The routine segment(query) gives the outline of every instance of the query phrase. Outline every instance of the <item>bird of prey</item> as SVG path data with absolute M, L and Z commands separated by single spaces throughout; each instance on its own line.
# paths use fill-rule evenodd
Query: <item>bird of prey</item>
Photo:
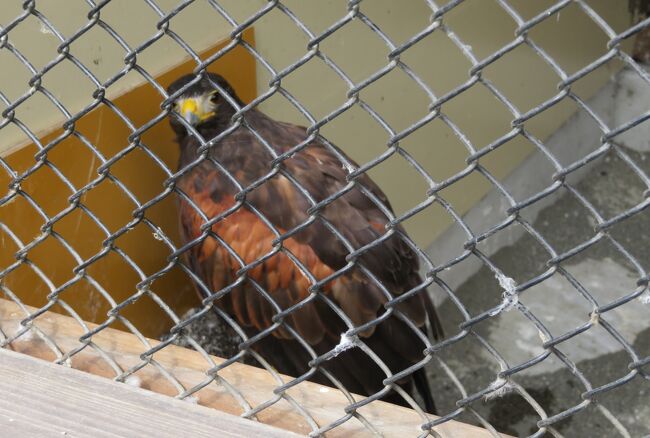
M 274 120 L 254 108 L 246 111 L 239 125 L 233 125 L 234 105 L 245 106 L 229 83 L 219 75 L 206 73 L 174 99 L 170 121 L 180 147 L 179 169 L 186 169 L 178 181 L 181 236 L 183 243 L 192 243 L 186 253 L 188 266 L 205 287 L 196 287 L 200 294 L 215 293 L 237 283 L 214 303 L 232 317 L 251 336 L 268 330 L 252 347 L 279 372 L 296 377 L 306 375 L 310 380 L 332 386 L 322 371 L 310 372 L 311 353 L 321 356 L 333 350 L 335 354 L 321 366 L 351 392 L 363 395 L 373 395 L 385 389 L 386 369 L 376 363 L 378 357 L 393 374 L 424 360 L 425 339 L 439 339 L 442 332 L 436 313 L 418 272 L 419 263 L 416 253 L 397 233 L 386 236 L 389 220 L 373 197 L 390 210 L 390 204 L 380 189 L 369 177 L 362 175 L 356 180 L 363 188 L 356 186 L 341 196 L 334 196 L 348 186 L 348 171 L 336 154 L 345 157 L 344 152 L 316 140 L 281 162 L 279 172 L 273 172 L 273 155 L 283 154 L 308 138 L 306 128 Z M 418 393 L 426 411 L 433 412 L 434 404 L 424 370 L 420 368 L 397 382 L 403 389 Z M 170 96 L 197 79 L 194 75 L 178 78 L 168 89 Z M 383 400 L 404 405 L 404 399 L 392 388 L 379 394 Z M 215 139 L 203 160 L 199 151 L 201 142 L 192 131 L 196 131 L 206 142 Z M 355 264 L 345 258 L 354 250 L 365 247 L 375 241 L 379 242 L 358 256 Z M 411 291 L 390 313 L 385 306 L 390 296 L 397 297 Z M 274 251 L 277 236 L 271 227 L 282 233 L 294 233 L 282 241 L 283 251 Z M 269 334 L 277 312 L 295 306 Z M 330 197 L 331 201 L 313 217 L 309 208 Z M 345 337 L 351 325 L 363 328 L 355 340 Z M 209 236 L 201 240 L 206 228 L 205 218 L 214 219 Z M 313 282 L 331 278 L 318 290 L 309 289 Z M 239 192 L 254 183 L 254 189 L 247 192 L 243 204 Z M 242 276 L 241 267 L 262 259 Z M 363 351 L 360 342 L 373 351 Z M 380 318 L 380 324 L 367 324 Z

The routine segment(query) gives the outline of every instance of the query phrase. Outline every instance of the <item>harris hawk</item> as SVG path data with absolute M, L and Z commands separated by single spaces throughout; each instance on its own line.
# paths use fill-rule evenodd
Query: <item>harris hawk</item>
M 348 172 L 337 154 L 354 164 L 342 151 L 314 140 L 280 163 L 280 172 L 273 172 L 273 155 L 279 155 L 306 141 L 308 134 L 306 128 L 274 120 L 254 108 L 246 111 L 239 125 L 233 125 L 232 119 L 237 110 L 233 105 L 245 106 L 229 83 L 219 75 L 207 72 L 198 80 L 193 74 L 178 78 L 168 89 L 168 95 L 176 95 L 170 121 L 180 147 L 179 169 L 187 169 L 177 181 L 177 187 L 184 193 L 178 199 L 182 243 L 194 242 L 185 253 L 188 266 L 206 287 L 196 287 L 203 299 L 208 288 L 213 294 L 232 284 L 238 284 L 214 302 L 252 336 L 272 327 L 277 311 L 296 306 L 271 333 L 257 340 L 252 347 L 279 372 L 296 377 L 309 373 L 310 380 L 331 386 L 331 382 L 323 372 L 310 373 L 313 356 L 294 336 L 298 336 L 319 356 L 329 353 L 328 359 L 320 365 L 352 393 L 372 396 L 385 388 L 386 370 L 377 364 L 375 356 L 394 374 L 424 360 L 425 339 L 440 339 L 442 330 L 430 297 L 423 286 L 395 306 L 396 312 L 388 313 L 384 305 L 390 298 L 418 289 L 422 282 L 417 254 L 395 233 L 386 237 L 389 220 L 371 197 L 378 199 L 392 212 L 386 196 L 368 176 L 362 175 L 355 180 L 373 195 L 368 197 L 357 185 L 340 196 L 334 196 L 348 185 Z M 424 369 L 420 367 L 397 382 L 405 390 L 418 393 L 427 411 L 434 412 L 434 403 Z M 379 318 L 382 322 L 364 327 L 356 338 L 372 351 L 370 355 L 344 335 L 350 328 L 362 326 Z M 205 141 L 216 140 L 203 160 L 199 152 L 201 141 L 188 129 L 190 125 Z M 356 265 L 345 258 L 352 252 L 379 239 L 379 243 L 358 255 Z M 386 401 L 406 405 L 405 399 L 392 389 L 381 397 Z M 246 193 L 244 204 L 238 203 L 240 187 L 247 187 L 265 177 L 265 181 Z M 282 241 L 283 251 L 274 251 L 277 236 L 269 225 L 281 233 L 292 232 Z M 313 221 L 309 213 L 312 205 L 331 197 Z M 309 291 L 313 280 L 320 281 L 331 277 L 314 295 Z M 201 240 L 207 221 L 216 217 L 208 236 Z M 263 259 L 241 276 L 241 267 Z

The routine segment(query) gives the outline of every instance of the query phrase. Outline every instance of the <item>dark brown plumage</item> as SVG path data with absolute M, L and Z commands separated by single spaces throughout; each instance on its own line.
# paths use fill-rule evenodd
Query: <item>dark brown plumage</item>
M 310 282 L 290 257 L 281 252 L 268 258 L 248 273 L 249 279 L 217 301 L 218 305 L 230 314 L 252 335 L 271 327 L 276 310 L 253 285 L 252 280 L 265 289 L 282 310 L 309 297 Z M 305 128 L 273 120 L 254 109 L 244 116 L 245 125 L 232 131 L 211 148 L 209 156 L 230 172 L 243 188 L 272 171 L 272 155 L 247 126 L 253 128 L 279 154 L 301 143 L 307 136 Z M 209 82 L 215 82 L 237 102 L 241 104 L 231 86 L 221 76 L 210 74 L 184 92 L 176 101 L 176 110 L 207 142 L 229 128 L 235 109 Z M 356 250 L 383 236 L 388 219 L 366 195 L 355 188 L 324 207 L 319 214 L 336 227 Z M 282 168 L 303 186 L 317 203 L 346 186 L 347 172 L 334 154 L 322 144 L 314 142 L 282 163 Z M 247 201 L 283 234 L 308 220 L 309 201 L 286 176 L 277 174 L 245 196 Z M 398 237 L 392 236 L 360 257 L 359 261 L 396 297 L 421 284 L 416 253 Z M 284 246 L 319 281 L 346 266 L 347 249 L 319 219 L 284 241 Z M 342 276 L 326 284 L 322 293 L 342 309 L 356 327 L 385 313 L 386 294 L 358 267 L 353 267 Z M 396 316 L 390 316 L 378 325 L 361 332 L 360 338 L 396 373 L 423 359 L 424 343 L 410 327 Z M 206 217 L 212 218 L 234 208 L 238 187 L 210 160 L 203 160 L 179 180 L 178 186 L 201 210 Z M 227 244 L 248 264 L 272 252 L 275 234 L 250 208 L 243 206 L 212 226 L 212 231 Z M 335 348 L 348 328 L 320 296 L 289 315 L 284 321 L 320 355 Z M 189 266 L 213 293 L 236 281 L 240 264 L 214 237 L 209 237 L 186 252 Z M 325 367 L 350 391 L 366 395 L 381 391 L 386 374 L 360 348 L 350 348 L 325 363 Z M 281 373 L 299 376 L 309 371 L 311 357 L 286 328 L 280 327 L 253 346 Z M 427 328 L 436 339 L 441 335 L 440 324 L 425 289 L 397 306 L 426 336 Z M 171 116 L 171 122 L 181 148 L 180 169 L 197 160 L 199 143 L 177 116 Z M 184 243 L 199 238 L 204 220 L 190 203 L 179 196 L 181 233 Z M 433 411 L 433 402 L 423 370 L 419 370 L 399 383 L 409 390 L 415 385 L 429 411 Z M 357 180 L 390 208 L 388 201 L 377 185 L 364 175 Z M 186 76 L 173 83 L 168 91 L 173 94 L 192 80 L 193 76 Z M 384 400 L 404 404 L 401 397 L 392 391 Z M 309 379 L 331 384 L 320 372 Z

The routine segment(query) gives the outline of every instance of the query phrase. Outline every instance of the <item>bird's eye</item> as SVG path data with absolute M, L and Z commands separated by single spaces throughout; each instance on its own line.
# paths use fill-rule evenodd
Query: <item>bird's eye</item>
M 219 94 L 217 91 L 214 91 L 210 93 L 210 101 L 214 103 L 215 103 L 220 99 L 220 95 Z

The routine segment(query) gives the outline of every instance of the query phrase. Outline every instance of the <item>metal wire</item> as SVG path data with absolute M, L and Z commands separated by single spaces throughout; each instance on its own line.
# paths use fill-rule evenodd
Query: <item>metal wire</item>
M 648 18 L 618 34 L 585 0 L 561 0 L 527 20 L 506 0 L 496 0 L 493 7 L 502 9 L 518 25 L 513 39 L 481 60 L 444 21 L 464 0 L 452 0 L 443 5 L 427 0 L 431 13 L 429 24 L 398 45 L 364 11 L 362 0 L 349 0 L 346 14 L 322 32 L 314 32 L 283 3 L 273 0 L 246 19 L 238 22 L 218 0 L 208 0 L 208 4 L 231 26 L 230 43 L 204 61 L 170 26 L 193 0 L 185 0 L 166 13 L 154 0 L 144 0 L 158 18 L 153 35 L 134 48 L 102 17 L 102 11 L 112 0 L 85 0 L 89 7 L 86 23 L 67 37 L 38 8 L 37 0 L 24 1 L 21 14 L 0 29 L 0 50 L 10 53 L 30 71 L 29 89 L 13 101 L 0 91 L 0 100 L 4 105 L 0 130 L 12 126 L 23 132 L 38 148 L 32 166 L 19 173 L 0 156 L 0 166 L 11 178 L 7 194 L 0 198 L 0 208 L 18 198 L 25 200 L 43 220 L 40 236 L 25 243 L 1 220 L 0 229 L 17 247 L 12 264 L 0 267 L 0 281 L 19 267 L 29 268 L 49 287 L 48 302 L 35 312 L 29 312 L 17 294 L 1 283 L 5 296 L 19 304 L 25 313 L 21 330 L 12 335 L 0 334 L 1 345 L 6 346 L 33 329 L 55 354 L 57 363 L 65 363 L 86 347 L 97 351 L 114 372 L 116 381 L 124 381 L 145 366 L 155 366 L 177 391 L 179 399 L 187 397 L 213 382 L 223 387 L 242 407 L 244 417 L 252 417 L 284 399 L 309 423 L 315 437 L 357 417 L 372 434 L 378 432 L 359 410 L 391 390 L 401 391 L 396 381 L 435 361 L 461 395 L 455 409 L 432 421 L 408 394 L 401 392 L 409 404 L 421 414 L 423 435 L 432 433 L 435 426 L 468 414 L 498 437 L 497 431 L 474 408 L 482 399 L 505 389 L 518 393 L 534 410 L 539 418 L 534 436 L 561 435 L 554 425 L 592 406 L 601 395 L 640 379 L 650 380 L 647 368 L 650 358 L 641 356 L 608 319 L 608 313 L 647 293 L 649 276 L 642 264 L 610 232 L 615 226 L 644 211 L 649 206 L 650 180 L 615 138 L 648 119 L 650 113 L 644 113 L 618 126 L 610 126 L 571 88 L 574 83 L 612 60 L 618 60 L 650 85 L 650 75 L 620 48 L 622 43 L 650 25 Z M 200 138 L 199 159 L 174 173 L 142 140 L 142 135 L 170 115 L 173 96 L 168 96 L 152 75 L 138 64 L 138 56 L 163 37 L 171 39 L 195 61 L 197 79 L 212 63 L 238 47 L 243 47 L 271 77 L 268 90 L 235 112 L 230 128 L 212 140 Z M 312 376 L 335 352 L 318 356 L 293 328 L 285 323 L 286 317 L 317 298 L 324 300 L 348 327 L 347 335 L 385 371 L 384 390 L 358 401 L 330 374 L 331 382 L 347 394 L 350 403 L 332 424 L 319 424 L 287 391 Z M 212 303 L 247 280 L 276 310 L 272 325 L 254 337 L 248 337 L 240 326 L 222 310 L 215 310 L 242 340 L 237 353 L 218 366 L 197 340 L 188 337 L 187 344 L 201 353 L 207 363 L 206 379 L 197 386 L 186 388 L 154 358 L 154 354 L 184 336 L 184 329 L 213 311 Z M 503 302 L 478 314 L 471 313 L 440 273 L 475 257 L 499 278 L 505 276 L 478 244 L 514 225 L 519 226 L 547 252 L 547 270 L 507 289 Z M 357 334 L 395 315 L 416 331 L 415 326 L 396 304 L 434 284 L 444 291 L 463 318 L 458 330 L 436 344 L 427 339 L 421 362 L 395 375 Z M 210 148 L 237 128 L 254 129 L 246 124 L 244 114 L 276 95 L 282 95 L 309 123 L 307 138 L 280 156 L 260 133 L 253 133 L 273 156 L 272 171 L 245 187 L 209 154 Z M 574 4 L 609 38 L 604 55 L 572 74 L 567 73 L 553 57 L 529 35 L 538 24 Z M 567 177 L 609 153 L 617 155 L 646 186 L 644 201 L 610 218 L 604 217 Z M 527 47 L 560 77 L 557 93 L 530 110 L 521 111 L 483 72 L 505 55 L 522 46 Z M 601 133 L 600 147 L 571 163 L 563 164 L 527 126 L 528 120 L 568 99 L 594 121 Z M 612 302 L 600 302 L 562 264 L 600 242 L 609 242 L 637 271 L 637 287 Z M 545 188 L 519 201 L 479 160 L 515 138 L 525 138 L 553 165 L 554 173 Z M 529 206 L 564 190 L 586 209 L 596 223 L 592 236 L 575 247 L 558 252 L 522 214 Z M 591 306 L 590 321 L 557 337 L 517 298 L 532 287 L 556 275 L 562 276 Z M 433 33 L 443 33 L 471 64 L 467 79 L 445 94 L 437 96 L 400 55 Z M 445 113 L 445 104 L 479 85 L 490 92 L 511 114 L 511 130 L 487 145 L 475 145 Z M 362 96 L 362 91 L 395 69 L 404 73 L 430 100 L 428 113 L 401 131 L 395 130 Z M 563 343 L 597 326 L 607 331 L 630 357 L 625 376 L 596 386 L 560 348 Z M 358 178 L 396 154 L 404 158 L 429 186 L 427 196 L 417 206 L 396 217 Z M 352 107 L 361 108 L 389 137 L 385 152 L 357 168 L 337 152 L 320 130 Z M 437 119 L 449 128 L 467 150 L 466 167 L 443 181 L 436 181 L 400 143 L 419 129 Z M 384 65 L 360 81 L 354 81 L 336 62 L 320 50 L 320 44 L 352 21 L 363 25 L 389 49 Z M 396 298 L 359 259 L 394 234 L 408 244 L 425 264 L 423 284 Z M 341 190 L 319 203 L 281 164 L 316 139 L 336 154 L 348 171 L 348 182 Z M 390 220 L 384 236 L 358 249 L 320 213 L 334 200 L 356 188 L 365 194 Z M 461 254 L 437 264 L 396 226 L 436 204 L 445 209 L 467 236 Z M 473 327 L 488 319 L 495 318 L 513 307 L 543 334 L 543 352 L 524 363 L 513 366 Z M 442 196 L 444 189 L 477 172 L 508 202 L 507 216 L 477 234 Z M 323 118 L 316 118 L 282 85 L 282 79 L 317 58 L 347 85 L 347 99 Z M 517 381 L 517 374 L 535 366 L 553 355 L 582 383 L 580 403 L 558 412 L 548 412 Z M 303 55 L 278 72 L 243 37 L 244 32 L 272 11 L 283 14 L 308 40 Z M 320 281 L 281 243 L 319 220 L 348 250 L 347 265 Z M 344 311 L 320 292 L 325 284 L 357 268 L 387 296 L 384 312 L 363 326 L 355 326 Z M 234 207 L 216 217 L 208 217 L 176 186 L 177 179 L 208 159 L 240 189 Z M 311 203 L 306 221 L 283 233 L 246 200 L 246 194 L 281 174 Z M 312 282 L 308 298 L 283 310 L 266 290 L 246 274 L 277 253 L 285 253 Z M 248 264 L 212 230 L 212 226 L 244 207 L 255 214 L 275 235 L 272 252 Z M 238 280 L 219 291 L 210 290 L 183 261 L 181 255 L 209 237 L 220 243 L 239 262 Z M 286 383 L 251 346 L 281 327 L 302 344 L 311 357 L 311 371 Z M 440 353 L 469 337 L 475 340 L 499 365 L 492 384 L 469 392 L 452 368 L 440 359 Z M 108 89 L 127 74 L 138 74 L 164 98 L 159 115 L 138 128 L 106 95 Z M 203 216 L 202 236 L 180 247 L 146 216 L 147 211 L 169 197 L 183 197 Z M 125 50 L 124 66 L 116 66 L 114 74 L 103 82 L 74 55 L 70 45 L 94 28 L 100 28 Z M 167 177 L 160 193 L 143 203 L 111 170 L 112 166 L 136 149 L 148 155 Z M 246 356 L 253 356 L 279 383 L 272 398 L 253 407 L 234 383 L 227 381 L 219 371 Z M 200 310 L 183 319 L 150 288 L 154 281 L 180 267 L 207 295 Z M 109 159 L 74 124 L 98 107 L 111 112 L 129 128 L 128 145 Z M 126 252 L 114 244 L 118 238 L 141 224 L 155 233 L 169 250 L 168 264 L 153 274 L 146 274 Z M 81 111 L 71 112 L 43 84 L 43 78 L 60 63 L 73 64 L 96 88 Z M 133 202 L 132 219 L 112 232 L 97 215 L 80 201 L 83 195 L 109 180 Z M 47 156 L 63 141 L 74 136 L 100 161 L 95 179 L 78 188 Z M 139 364 L 124 370 L 92 340 L 95 335 L 119 320 L 142 342 L 144 350 Z M 109 255 L 118 257 L 139 275 L 135 294 L 118 303 L 87 271 L 90 266 Z M 60 43 L 52 59 L 39 69 L 12 42 L 12 31 L 27 19 L 37 19 Z M 62 133 L 46 144 L 15 113 L 27 99 L 38 94 L 50 101 L 65 117 Z M 105 235 L 101 250 L 85 260 L 53 226 L 76 210 L 82 210 Z M 154 347 L 122 312 L 145 295 L 154 301 L 174 323 L 167 338 Z M 70 191 L 66 208 L 51 217 L 21 185 L 42 167 L 51 170 Z M 76 261 L 70 280 L 57 287 L 27 254 L 47 239 L 56 239 Z M 60 294 L 80 281 L 90 284 L 111 306 L 106 320 L 91 330 Z M 37 329 L 33 322 L 57 304 L 85 330 L 78 347 L 70 351 L 62 351 L 47 333 Z M 630 436 L 623 424 L 601 403 L 597 408 L 621 435 Z

